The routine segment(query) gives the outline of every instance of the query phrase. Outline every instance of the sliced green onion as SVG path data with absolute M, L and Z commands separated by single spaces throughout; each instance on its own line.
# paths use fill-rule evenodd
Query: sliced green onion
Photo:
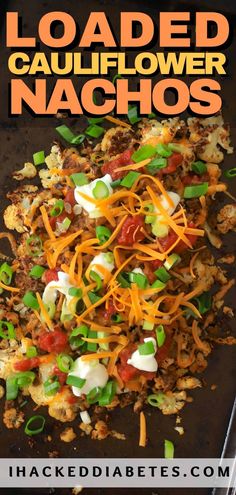
M 35 267 L 34 265 L 29 273 L 30 276 L 37 279 L 41 278 L 46 269 L 46 268 L 43 267 L 39 265 L 35 265 Z
M 46 419 L 41 415 L 33 415 L 28 421 L 26 425 L 24 430 L 26 434 L 30 436 L 38 434 L 42 432 L 44 428 Z M 38 421 L 40 424 L 41 422 L 40 426 L 32 429 L 31 425 L 35 423 L 36 423 L 37 426 Z
M 33 235 L 29 237 L 26 241 L 27 249 L 29 255 L 33 257 L 41 256 L 43 252 L 42 249 L 42 241 L 40 237 L 34 234 Z
M 15 339 L 16 335 L 14 325 L 10 322 L 2 320 L 0 320 L 0 337 L 3 339 Z M 6 329 L 6 331 L 4 331 L 4 326 Z
M 66 382 L 67 385 L 73 386 L 78 388 L 82 388 L 86 382 L 86 379 L 83 379 L 79 377 L 72 375 L 68 375 Z
M 17 380 L 14 375 L 13 376 L 9 376 L 6 380 L 6 400 L 15 400 L 18 394 L 18 387 Z
M 9 266 L 7 262 L 5 262 L 1 265 L 0 270 L 0 281 L 4 283 L 6 285 L 10 285 L 12 279 L 13 273 L 13 271 L 10 265 Z
M 156 119 L 157 118 L 157 114 L 153 112 L 152 111 L 149 115 L 148 113 L 148 118 L 151 119 Z
M 43 385 L 44 387 L 44 391 L 47 396 L 52 396 L 56 394 L 60 388 L 60 384 L 58 380 L 58 378 L 52 377 L 45 381 Z
M 175 253 L 172 253 L 167 259 L 164 263 L 164 266 L 168 271 L 181 261 L 181 259 L 179 255 Z
M 68 295 L 72 296 L 73 297 L 81 298 L 83 293 L 82 289 L 74 287 L 70 287 L 68 291 Z
M 34 294 L 33 292 L 29 291 L 28 292 L 27 291 L 22 299 L 22 300 L 25 306 L 32 309 L 37 310 L 39 309 L 39 305 L 37 299 Z
M 35 166 L 41 165 L 41 164 L 45 163 L 45 155 L 44 151 L 40 151 L 33 154 L 33 161 Z
M 127 115 L 129 120 L 131 124 L 134 124 L 142 120 L 140 116 L 138 116 L 138 110 L 137 106 L 133 106 L 129 105 L 128 111 L 128 115 Z
M 147 397 L 147 400 L 148 402 L 151 406 L 160 408 L 165 399 L 165 395 L 161 392 L 156 393 L 158 394 L 152 394 Z
M 101 123 L 105 120 L 104 119 L 103 117 L 93 117 L 91 118 L 87 118 L 87 119 L 90 124 L 94 124 Z
M 56 201 L 53 207 L 50 211 L 50 216 L 55 217 L 59 216 L 63 211 L 64 209 L 64 201 L 61 199 L 60 199 Z
M 81 144 L 84 140 L 86 135 L 82 134 L 76 136 L 66 125 L 62 125 L 57 127 L 56 126 L 56 130 L 63 139 L 71 144 L 77 145 Z
M 156 148 L 152 146 L 147 144 L 148 145 L 144 145 L 134 152 L 131 157 L 134 162 L 140 162 L 155 155 L 156 153 Z
M 76 173 L 71 175 L 70 178 L 76 186 L 82 186 L 88 184 L 88 182 L 89 182 L 86 174 L 81 172 L 82 173 Z
M 144 289 L 148 286 L 148 280 L 146 276 L 140 273 L 135 273 L 131 272 L 129 277 L 131 282 L 131 283 L 135 283 L 139 288 Z
M 99 291 L 102 287 L 103 283 L 102 285 L 102 280 L 98 273 L 92 270 L 89 273 L 91 279 L 96 282 L 97 286 L 94 290 L 95 292 Z
M 166 284 L 159 280 L 156 280 L 151 286 L 151 288 L 154 288 L 163 290 L 165 288 Z
M 156 338 L 158 347 L 162 347 L 166 339 L 166 336 L 165 331 L 163 325 L 159 325 L 156 329 Z
M 97 348 L 97 343 L 88 342 L 87 345 L 87 350 L 91 352 L 96 352 Z M 88 338 L 95 339 L 97 338 L 97 332 L 90 330 L 88 334 Z
M 162 144 L 163 143 L 158 143 L 156 147 L 156 152 L 162 157 L 168 158 L 169 157 L 172 155 L 172 151 L 169 149 L 168 145 Z
M 84 345 L 84 342 L 81 338 L 81 334 L 83 337 L 87 337 L 88 335 L 89 330 L 87 326 L 85 325 L 81 325 L 81 326 L 74 329 L 72 331 L 69 338 L 70 345 L 75 349 Z
M 156 218 L 156 216 L 154 215 L 146 215 L 145 218 L 145 223 L 147 224 L 151 224 L 155 222 Z M 149 212 L 152 213 L 154 212 L 154 205 L 151 203 L 147 205 L 146 204 L 145 208 L 148 209 Z
M 228 178 L 232 178 L 236 176 L 236 167 L 230 169 L 226 171 L 225 170 L 225 174 L 224 175 Z
M 122 316 L 118 313 L 111 315 L 111 320 L 115 322 L 116 323 L 121 323 L 123 320 Z
M 210 310 L 212 305 L 212 298 L 210 292 L 204 292 L 199 296 L 195 298 L 193 298 L 197 301 L 198 305 L 198 309 L 201 314 L 204 314 Z
M 95 387 L 88 393 L 86 397 L 87 401 L 89 404 L 93 404 L 97 402 L 100 398 L 102 394 L 102 388 L 100 387 Z
M 37 352 L 37 348 L 35 346 L 31 346 L 27 349 L 26 354 L 26 356 L 29 358 L 36 357 L 38 353 Z
M 36 375 L 34 372 L 30 371 L 26 371 L 22 372 L 15 374 L 15 377 L 17 381 L 17 386 L 18 384 L 19 388 L 23 388 L 31 384 L 34 380 Z
M 67 217 L 62 221 L 61 225 L 62 223 L 63 230 L 67 231 L 70 226 L 71 222 L 71 220 Z
M 53 319 L 55 315 L 56 310 L 56 306 L 55 303 L 51 302 L 45 303 L 45 302 L 43 303 L 46 310 L 48 314 L 50 319 Z M 41 312 L 40 316 L 43 322 L 44 321 L 45 321 L 43 314 Z
M 121 179 L 118 179 L 112 182 L 110 183 L 112 184 L 110 184 L 113 189 L 121 185 Z
M 152 323 L 146 320 L 144 320 L 143 325 L 143 329 L 146 330 L 153 330 L 154 326 L 154 323 Z
M 159 268 L 154 272 L 158 279 L 162 281 L 164 283 L 168 282 L 168 281 L 171 277 L 165 268 L 166 267 L 161 267 Z
M 167 159 L 163 157 L 156 158 L 149 163 L 146 167 L 149 174 L 151 175 L 155 175 L 157 171 L 161 169 L 166 167 L 167 165 Z
M 181 153 L 183 150 L 183 146 L 178 144 L 179 143 L 168 143 L 168 147 L 173 153 L 173 151 L 176 152 Z
M 117 79 L 123 79 L 122 75 L 118 74 L 116 74 L 112 79 L 112 83 L 114 84 Z
M 201 175 L 207 172 L 207 168 L 205 163 L 199 160 L 200 161 L 193 162 L 191 166 L 192 171 L 194 171 L 197 175 Z
M 112 401 L 116 392 L 116 383 L 113 381 L 109 381 L 104 388 L 103 388 L 101 397 L 100 397 L 98 402 L 99 404 L 99 406 L 103 407 L 109 405 Z
M 148 341 L 138 346 L 138 350 L 140 355 L 147 355 L 154 354 L 155 352 L 155 350 L 154 345 L 152 341 Z
M 141 174 L 139 172 L 131 171 L 122 179 L 121 184 L 121 186 L 128 188 L 131 188 L 136 180 Z
M 73 364 L 73 360 L 72 357 L 66 354 L 61 353 L 61 354 L 58 355 L 56 359 L 57 361 L 57 365 L 61 372 L 62 371 L 64 373 L 69 373 L 70 370 Z
M 126 288 L 130 287 L 129 276 L 130 275 L 124 272 L 122 272 L 118 274 L 117 279 L 117 280 L 122 288 Z
M 92 191 L 93 196 L 97 199 L 103 199 L 108 197 L 109 195 L 109 190 L 107 186 L 102 180 L 98 180 L 96 183 L 96 184 Z
M 98 138 L 102 135 L 103 135 L 105 131 L 104 130 L 102 127 L 95 124 L 94 124 L 92 125 L 91 125 L 86 129 L 85 134 L 89 136 L 94 138 Z
M 91 291 L 89 291 L 88 294 L 89 299 L 92 304 L 94 304 L 100 300 L 101 298 L 101 296 L 99 296 L 93 292 Z
M 186 186 L 184 190 L 184 198 L 186 199 L 197 198 L 203 195 L 205 195 L 208 189 L 208 183 L 206 182 L 198 185 Z
M 103 244 L 110 238 L 111 234 L 112 234 L 110 229 L 104 226 L 97 226 L 96 229 L 96 236 L 98 239 L 101 246 Z
M 173 459 L 174 457 L 174 445 L 171 441 L 167 440 L 164 440 L 164 455 L 165 459 Z

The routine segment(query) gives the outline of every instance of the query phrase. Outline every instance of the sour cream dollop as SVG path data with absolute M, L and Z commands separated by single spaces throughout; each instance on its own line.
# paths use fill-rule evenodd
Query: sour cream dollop
M 75 286 L 70 283 L 69 279 L 69 275 L 59 270 L 58 275 L 58 281 L 52 281 L 47 284 L 44 290 L 42 298 L 43 300 L 46 304 L 55 303 L 57 297 L 57 293 L 58 291 L 66 296 L 66 300 L 68 304 L 69 303 L 73 297 L 68 294 L 69 289 Z
M 75 189 L 74 194 L 76 202 L 88 213 L 90 218 L 98 218 L 103 216 L 101 211 L 97 208 L 96 208 L 94 203 L 82 197 L 81 193 L 85 194 L 92 199 L 95 199 L 93 191 L 98 181 L 102 181 L 107 187 L 108 191 L 108 197 L 114 192 L 111 186 L 112 181 L 112 177 L 107 173 L 106 175 L 91 182 L 82 186 L 77 186 Z
M 100 271 L 99 269 L 99 265 L 107 270 L 107 271 L 112 272 L 115 267 L 114 261 L 114 257 L 112 253 L 100 253 L 94 257 L 90 264 L 90 269 L 91 269 L 97 273 L 101 278 L 102 279 L 104 279 L 104 274 L 101 269 Z
M 80 356 L 74 362 L 73 368 L 69 374 L 69 376 L 75 376 L 86 380 L 85 384 L 80 388 L 72 386 L 72 391 L 74 395 L 79 397 L 84 394 L 87 395 L 94 387 L 99 387 L 104 388 L 108 380 L 108 373 L 106 367 L 97 360 L 93 360 L 88 362 L 84 361 Z
M 150 337 L 144 339 L 144 342 L 149 342 L 150 340 L 153 344 L 155 351 L 155 352 L 147 355 L 142 355 L 140 354 L 138 349 L 132 353 L 130 360 L 129 358 L 127 362 L 127 363 L 131 365 L 140 370 L 145 371 L 152 372 L 156 372 L 158 368 L 158 364 L 155 358 L 155 355 L 157 347 L 155 338 Z

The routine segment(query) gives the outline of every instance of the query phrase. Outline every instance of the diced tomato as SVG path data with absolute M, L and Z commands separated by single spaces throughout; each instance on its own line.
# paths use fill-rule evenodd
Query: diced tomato
M 181 179 L 183 184 L 186 186 L 189 185 L 193 184 L 198 184 L 203 182 L 207 182 L 209 180 L 209 176 L 208 173 L 206 173 L 202 175 L 193 174 L 189 173 L 189 174 L 185 176 Z
M 52 376 L 57 376 L 58 378 L 58 380 L 61 386 L 63 386 L 65 384 L 67 377 L 67 373 L 62 372 L 58 367 L 59 366 L 55 366 L 52 373 Z
M 69 189 L 66 194 L 66 195 L 64 199 L 65 203 L 69 203 L 72 207 L 76 205 L 76 202 L 74 194 L 74 189 Z
M 133 217 L 132 216 L 128 216 L 123 225 L 119 234 L 117 238 L 117 242 L 122 245 L 132 246 L 135 242 L 138 242 L 143 240 L 145 236 L 141 229 L 145 227 L 144 220 L 142 216 L 138 215 Z
M 39 366 L 40 361 L 39 357 L 34 357 L 30 358 L 24 359 L 13 364 L 16 371 L 26 371 L 30 370 Z
M 44 275 L 43 273 L 42 279 L 45 284 L 47 284 L 52 281 L 58 281 L 58 273 L 59 269 L 55 268 L 56 269 L 49 269 L 45 270 Z
M 183 159 L 183 157 L 180 153 L 174 152 L 167 160 L 167 165 L 165 168 L 161 169 L 160 168 L 159 176 L 163 176 L 162 175 L 174 173 L 179 165 L 182 163 Z
M 169 249 L 174 243 L 177 239 L 177 234 L 172 230 L 170 230 L 169 234 L 165 237 L 164 238 L 160 238 L 159 241 L 161 245 L 165 251 Z M 176 246 L 173 251 L 177 253 L 177 254 L 181 253 L 189 247 L 181 240 Z M 192 246 L 193 247 L 197 239 L 197 235 L 186 234 L 187 239 L 189 240 Z M 193 222 L 189 222 L 188 227 L 192 228 L 196 227 L 195 226 Z
M 110 319 L 112 315 L 117 313 L 116 309 L 113 302 L 110 299 L 108 302 L 108 306 L 105 310 L 103 314 L 104 318 L 108 320 Z
M 115 159 L 105 163 L 103 165 L 101 168 L 103 175 L 108 174 L 110 174 L 113 180 L 116 180 L 122 178 L 126 175 L 127 171 L 121 172 L 123 171 L 116 171 L 116 168 L 134 163 L 131 159 L 131 157 L 133 153 L 133 149 L 129 149 L 120 154 L 119 157 Z
M 78 397 L 72 396 L 70 396 L 67 400 L 68 403 L 72 405 L 76 403 L 78 401 Z
M 151 260 L 153 261 L 149 262 L 154 270 L 156 270 L 162 266 L 163 264 L 164 263 L 160 260 Z
M 52 331 L 43 333 L 39 338 L 38 344 L 40 348 L 41 349 L 48 352 L 53 352 L 58 353 L 62 352 L 65 348 L 67 344 L 68 340 L 68 338 L 66 334 L 60 330 L 54 330 Z
M 59 215 L 54 217 L 50 217 L 49 221 L 51 226 L 54 231 L 56 227 L 56 223 L 62 223 L 65 218 L 73 219 L 72 218 L 73 215 L 70 213 L 69 215 L 68 213 L 64 211 Z

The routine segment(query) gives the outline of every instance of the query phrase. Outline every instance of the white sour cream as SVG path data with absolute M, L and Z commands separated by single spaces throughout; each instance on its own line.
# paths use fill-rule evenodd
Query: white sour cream
M 95 186 L 98 181 L 102 181 L 107 186 L 109 194 L 109 197 L 113 192 L 113 190 L 110 184 L 111 184 L 113 180 L 111 176 L 107 173 L 106 175 L 91 182 L 82 186 L 77 186 L 75 189 L 74 194 L 76 202 L 88 213 L 90 218 L 98 218 L 102 216 L 103 216 L 99 208 L 95 208 L 95 204 L 93 203 L 81 196 L 81 192 L 85 194 L 92 199 L 95 199 L 93 194 L 93 190 Z
M 127 363 L 131 365 L 140 370 L 145 371 L 152 372 L 156 372 L 158 368 L 158 364 L 155 358 L 155 355 L 157 347 L 155 339 L 151 337 L 143 339 L 145 343 L 150 341 L 153 343 L 155 351 L 154 353 L 146 355 L 140 355 L 138 348 L 133 354 L 132 354 L 130 359 L 128 359 Z
M 90 264 L 90 269 L 96 272 L 101 278 L 102 279 L 104 279 L 104 274 L 99 269 L 99 265 L 104 268 L 110 272 L 112 272 L 115 266 L 114 261 L 114 257 L 112 253 L 100 253 L 94 257 Z
M 72 391 L 74 395 L 79 397 L 84 394 L 88 394 L 93 388 L 98 387 L 104 388 L 108 380 L 108 373 L 106 367 L 97 360 L 93 360 L 88 362 L 85 361 L 79 357 L 74 362 L 73 368 L 69 375 L 75 376 L 86 380 L 86 381 L 82 388 L 77 388 L 79 387 L 72 386 Z
M 58 281 L 52 281 L 47 284 L 44 290 L 42 298 L 44 303 L 48 304 L 51 303 L 55 303 L 57 297 L 57 293 L 59 292 L 65 295 L 67 303 L 69 303 L 73 297 L 68 294 L 69 289 L 75 286 L 70 283 L 69 279 L 69 275 L 59 270 L 58 275 Z

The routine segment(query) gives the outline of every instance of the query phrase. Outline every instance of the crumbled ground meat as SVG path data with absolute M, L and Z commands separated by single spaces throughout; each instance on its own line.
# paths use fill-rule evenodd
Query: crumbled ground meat
M 18 429 L 24 421 L 24 413 L 21 411 L 17 411 L 17 409 L 15 408 L 11 408 L 7 410 L 6 410 L 3 415 L 3 422 L 8 429 Z

